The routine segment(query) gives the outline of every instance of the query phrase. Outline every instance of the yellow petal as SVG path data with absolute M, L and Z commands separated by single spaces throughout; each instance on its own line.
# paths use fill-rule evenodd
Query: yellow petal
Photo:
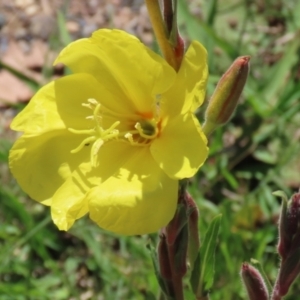
M 82 107 L 82 103 L 86 103 L 89 98 L 93 98 L 110 97 L 110 94 L 104 92 L 103 89 L 99 89 L 99 83 L 91 76 L 87 74 L 77 74 L 64 77 L 48 84 L 39 90 L 31 100 L 24 110 L 16 116 L 11 125 L 12 130 L 21 131 L 30 134 L 40 134 L 51 130 L 64 129 L 68 127 L 88 129 L 91 121 L 85 118 L 93 112 L 90 109 Z
M 116 233 L 128 235 L 145 234 L 153 232 L 164 226 L 170 221 L 174 214 L 177 202 L 178 181 L 170 179 L 157 165 L 151 156 L 148 147 L 136 147 L 132 149 L 130 157 L 119 171 L 100 185 L 94 188 L 88 193 L 87 198 L 89 202 L 90 218 L 103 228 Z
M 208 156 L 207 140 L 201 129 L 199 122 L 192 113 L 186 113 L 188 114 L 178 116 L 170 121 L 162 131 L 160 137 L 154 140 L 150 147 L 151 153 L 158 164 L 171 178 L 178 179 L 189 178 L 193 176 L 204 162 Z
M 106 142 L 99 150 L 97 157 L 97 161 L 98 167 L 94 168 L 88 173 L 86 175 L 86 179 L 91 182 L 95 185 L 99 185 L 106 180 L 111 176 L 115 175 L 118 171 L 131 156 L 136 152 L 134 151 L 135 147 L 133 147 L 127 142 L 122 141 L 118 140 L 111 140 L 113 141 Z
M 85 215 L 88 211 L 88 203 L 85 199 L 86 192 L 91 188 L 80 179 L 82 179 L 76 171 L 72 176 L 67 179 L 61 187 L 57 190 L 52 199 L 51 208 L 51 214 L 53 221 L 60 230 L 64 230 L 66 231 L 72 226 L 76 219 L 78 219 Z
M 12 173 L 24 191 L 33 199 L 41 202 L 46 205 L 50 205 L 52 197 L 56 191 L 72 173 L 75 168 L 80 164 L 86 163 L 89 164 L 90 154 L 90 150 L 85 147 L 79 152 L 71 155 L 70 151 L 78 146 L 82 140 L 82 136 L 72 134 L 66 130 L 54 131 L 37 136 L 28 136 L 24 135 L 17 140 L 10 151 L 9 160 L 9 165 Z
M 132 113 L 146 113 L 153 110 L 156 100 L 156 95 L 165 92 L 175 80 L 175 72 L 161 57 L 150 50 L 146 47 L 136 38 L 123 31 L 102 29 L 95 32 L 91 38 L 87 39 L 82 39 L 72 43 L 61 52 L 55 63 L 63 63 L 69 67 L 74 73 L 87 73 L 92 75 L 116 97 L 116 101 L 110 104 L 112 110 L 118 112 L 125 114 Z
M 163 114 L 170 115 L 177 115 L 180 113 L 185 113 L 190 110 L 193 111 L 203 103 L 205 96 L 206 88 L 206 84 L 208 76 L 207 57 L 206 49 L 197 41 L 193 41 L 189 47 L 185 55 L 183 60 L 175 82 L 171 88 L 167 92 L 162 95 L 161 107 Z

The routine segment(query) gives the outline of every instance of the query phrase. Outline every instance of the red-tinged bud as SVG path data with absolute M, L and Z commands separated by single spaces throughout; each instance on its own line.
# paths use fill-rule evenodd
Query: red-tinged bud
M 300 193 L 295 193 L 287 203 L 286 197 L 287 196 L 283 197 L 282 206 L 281 212 L 279 220 L 279 235 L 278 252 L 282 258 L 283 263 L 290 253 L 296 251 L 300 246 Z
M 248 294 L 249 300 L 268 300 L 269 296 L 267 288 L 262 276 L 261 275 L 257 269 L 247 263 L 243 263 L 242 266 L 240 274 L 241 274 L 242 281 L 244 284 Z
M 165 228 L 166 239 L 168 245 L 173 245 L 182 229 L 187 223 L 187 217 L 185 204 L 181 201 L 181 195 L 179 195 L 179 203 L 177 204 L 177 208 L 175 214 L 173 218 L 170 222 Z
M 277 248 L 279 254 L 283 260 L 287 257 L 288 254 L 290 249 L 292 236 L 289 235 L 289 229 L 287 207 L 287 199 L 285 195 L 282 198 L 281 211 L 279 219 L 279 240 Z
M 177 72 L 180 68 L 181 64 L 184 54 L 184 41 L 180 35 L 179 32 L 177 22 L 177 1 L 169 0 L 163 0 L 162 5 L 163 3 L 163 17 L 168 37 L 168 41 L 172 47 L 173 52 L 174 56 L 174 67 Z
M 188 226 L 186 223 L 185 225 L 181 230 L 176 240 L 174 245 L 170 246 L 170 251 L 173 251 L 174 255 L 174 270 L 177 275 L 182 277 L 186 274 L 187 270 L 187 260 L 188 240 Z
M 172 275 L 170 263 L 169 259 L 168 246 L 166 242 L 166 238 L 164 234 L 161 234 L 160 237 L 157 250 L 158 257 L 158 261 L 160 274 L 163 279 L 170 280 L 172 279 Z
M 199 211 L 197 205 L 193 199 L 190 194 L 186 193 L 185 202 L 186 200 L 187 211 L 188 221 L 189 235 L 188 250 L 188 254 L 189 260 L 191 267 L 193 270 L 193 266 L 198 254 L 200 246 L 199 230 L 198 225 L 199 215 Z
M 180 35 L 178 31 L 177 33 L 176 44 L 174 48 L 175 57 L 178 68 L 179 69 L 181 65 L 182 60 L 184 56 L 184 50 L 185 46 L 183 38 Z
M 175 215 L 168 225 L 167 225 L 165 229 L 167 242 L 168 245 L 172 245 L 176 242 L 175 241 L 181 230 L 187 221 L 185 208 L 182 204 L 178 204 L 177 209 Z
M 295 234 L 298 230 L 298 225 L 300 222 L 300 193 L 297 193 L 292 196 L 292 197 L 289 204 L 288 211 L 289 232 L 290 236 L 291 235 Z
M 282 259 L 277 279 L 273 292 L 272 299 L 275 300 L 280 299 L 287 294 L 290 287 L 300 272 L 300 191 L 292 196 L 288 203 L 284 197 L 282 207 L 279 225 L 279 232 L 280 238 L 279 240 L 278 251 L 282 258 Z
M 226 123 L 230 118 L 234 112 L 241 94 L 246 82 L 248 76 L 249 70 L 249 66 L 250 56 L 242 56 L 237 58 L 226 72 L 221 78 L 218 83 L 216 88 L 209 102 L 205 115 L 205 122 L 203 126 L 204 133 L 208 135 L 218 127 Z
M 290 287 L 300 272 L 300 248 L 288 255 L 288 257 L 281 264 L 278 277 L 273 291 L 273 298 L 271 299 L 280 299 L 287 294 Z

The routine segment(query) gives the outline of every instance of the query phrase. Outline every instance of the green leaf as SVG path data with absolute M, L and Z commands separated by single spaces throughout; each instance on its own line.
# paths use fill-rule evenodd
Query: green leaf
M 214 218 L 210 224 L 199 252 L 198 256 L 196 260 L 194 269 L 192 271 L 191 280 L 190 280 L 192 288 L 197 297 L 206 296 L 211 288 L 213 284 L 214 271 L 215 259 L 215 251 L 218 239 L 218 235 L 220 226 L 221 219 L 221 215 L 219 215 Z
M 65 47 L 66 46 L 70 43 L 72 42 L 72 40 L 66 26 L 66 22 L 64 14 L 60 11 L 58 11 L 57 15 L 57 19 L 59 31 L 59 35 L 62 43 Z
M 178 3 L 178 22 L 185 25 L 186 29 L 188 35 L 191 40 L 197 40 L 204 44 L 206 48 L 209 48 L 209 45 L 214 44 L 221 48 L 231 59 L 235 59 L 238 55 L 238 53 L 234 46 L 230 43 L 216 34 L 212 27 L 202 21 L 197 19 L 190 13 L 187 2 L 183 0 L 179 0 Z M 214 15 L 214 11 L 213 5 L 209 17 L 211 20 L 208 21 L 212 22 L 212 19 Z M 213 50 L 213 46 L 211 49 L 207 49 L 210 54 Z
M 0 60 L 0 70 L 3 69 L 8 71 L 19 79 L 21 80 L 30 88 L 35 92 L 39 89 L 40 85 L 36 80 L 26 75 L 14 68 L 8 65 L 7 64 Z
M 264 86 L 262 93 L 265 98 L 273 107 L 275 103 L 271 103 L 278 99 L 278 95 L 284 89 L 286 85 L 286 81 L 289 80 L 289 75 L 293 66 L 297 63 L 298 59 L 298 54 L 300 43 L 299 36 L 295 36 L 295 38 L 289 45 L 285 50 L 283 57 L 273 66 L 268 70 L 269 74 L 272 74 L 272 76 L 269 76 L 267 80 L 265 81 Z
M 199 285 L 200 271 L 200 252 L 199 252 L 195 261 L 193 270 L 192 271 L 190 281 L 191 286 L 194 293 L 195 294 L 197 293 L 198 285 Z
M 214 21 L 217 14 L 217 4 L 218 0 L 211 0 L 213 1 L 209 1 L 206 3 L 208 7 L 207 15 L 206 20 L 207 24 L 211 26 L 214 24 Z

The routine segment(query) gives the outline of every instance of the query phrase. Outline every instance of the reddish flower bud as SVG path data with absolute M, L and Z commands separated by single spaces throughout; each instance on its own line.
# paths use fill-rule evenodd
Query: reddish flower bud
M 186 193 L 185 202 L 186 202 L 187 210 L 188 224 L 189 232 L 188 253 L 189 260 L 191 267 L 193 270 L 193 266 L 198 254 L 200 246 L 199 230 L 198 225 L 199 215 L 199 211 L 197 205 L 193 199 L 190 194 Z
M 166 242 L 166 238 L 164 234 L 161 234 L 160 237 L 157 250 L 158 257 L 158 261 L 160 274 L 163 279 L 171 280 L 172 278 L 171 266 L 170 266 L 168 250 L 168 246 Z
M 267 288 L 262 276 L 261 275 L 257 269 L 247 263 L 243 263 L 242 266 L 241 271 L 241 275 L 242 281 L 244 284 L 248 294 L 249 300 L 268 300 L 269 296 Z
M 209 102 L 205 115 L 205 122 L 203 128 L 204 132 L 208 135 L 215 129 L 219 126 L 225 124 L 229 120 L 233 113 L 237 105 L 238 101 L 246 82 L 248 76 L 249 70 L 249 66 L 250 56 L 242 56 L 237 58 L 226 72 L 221 78 L 218 83 L 216 88 Z
M 281 212 L 279 222 L 279 236 L 278 251 L 281 257 L 283 262 L 287 258 L 289 254 L 297 250 L 300 246 L 300 193 L 295 193 L 291 198 L 288 203 L 285 199 L 283 199 Z
M 173 218 L 170 222 L 165 228 L 166 240 L 168 245 L 172 245 L 175 243 L 176 239 L 181 231 L 181 230 L 185 225 L 187 222 L 186 210 L 185 206 L 181 203 L 177 204 L 177 209 Z
M 287 207 L 287 199 L 285 195 L 282 199 L 281 210 L 279 220 L 279 240 L 277 248 L 279 254 L 283 260 L 287 257 L 288 254 L 290 249 L 292 236 L 290 234 L 289 236 L 289 231 Z
M 282 259 L 277 279 L 273 292 L 273 300 L 280 299 L 287 294 L 290 287 L 300 272 L 300 203 L 300 192 L 293 195 L 287 205 L 287 201 L 283 199 L 282 209 L 280 218 L 279 227 L 279 238 L 278 251 L 282 258 Z
M 179 69 L 181 64 L 181 63 L 184 56 L 184 50 L 185 46 L 183 38 L 180 35 L 178 31 L 177 33 L 176 44 L 174 50 L 175 58 Z
M 170 246 L 169 251 L 172 251 L 174 255 L 174 270 L 178 277 L 178 275 L 182 277 L 186 274 L 187 270 L 187 260 L 188 240 L 188 226 L 189 225 L 185 224 L 177 238 L 174 245 Z
M 298 230 L 298 225 L 300 222 L 300 193 L 297 193 L 292 196 L 292 197 L 289 204 L 288 211 L 289 234 L 291 235 L 295 234 Z

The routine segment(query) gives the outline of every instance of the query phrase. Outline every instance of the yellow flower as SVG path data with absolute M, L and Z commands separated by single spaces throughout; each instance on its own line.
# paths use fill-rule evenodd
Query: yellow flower
M 206 159 L 207 155 L 206 139 L 192 110 L 203 102 L 207 77 L 206 50 L 197 42 L 193 42 L 186 53 L 180 70 L 178 74 L 159 56 L 147 48 L 137 38 L 118 30 L 98 30 L 91 38 L 78 40 L 72 43 L 61 52 L 55 63 L 63 63 L 71 69 L 73 74 L 51 82 L 39 90 L 27 106 L 12 122 L 11 128 L 24 133 L 15 143 L 10 153 L 10 168 L 20 185 L 29 196 L 43 204 L 51 206 L 51 212 L 54 223 L 62 230 L 68 230 L 76 220 L 86 214 L 101 227 L 114 232 L 128 235 L 154 232 L 168 223 L 174 214 L 177 202 L 178 180 L 193 176 Z

